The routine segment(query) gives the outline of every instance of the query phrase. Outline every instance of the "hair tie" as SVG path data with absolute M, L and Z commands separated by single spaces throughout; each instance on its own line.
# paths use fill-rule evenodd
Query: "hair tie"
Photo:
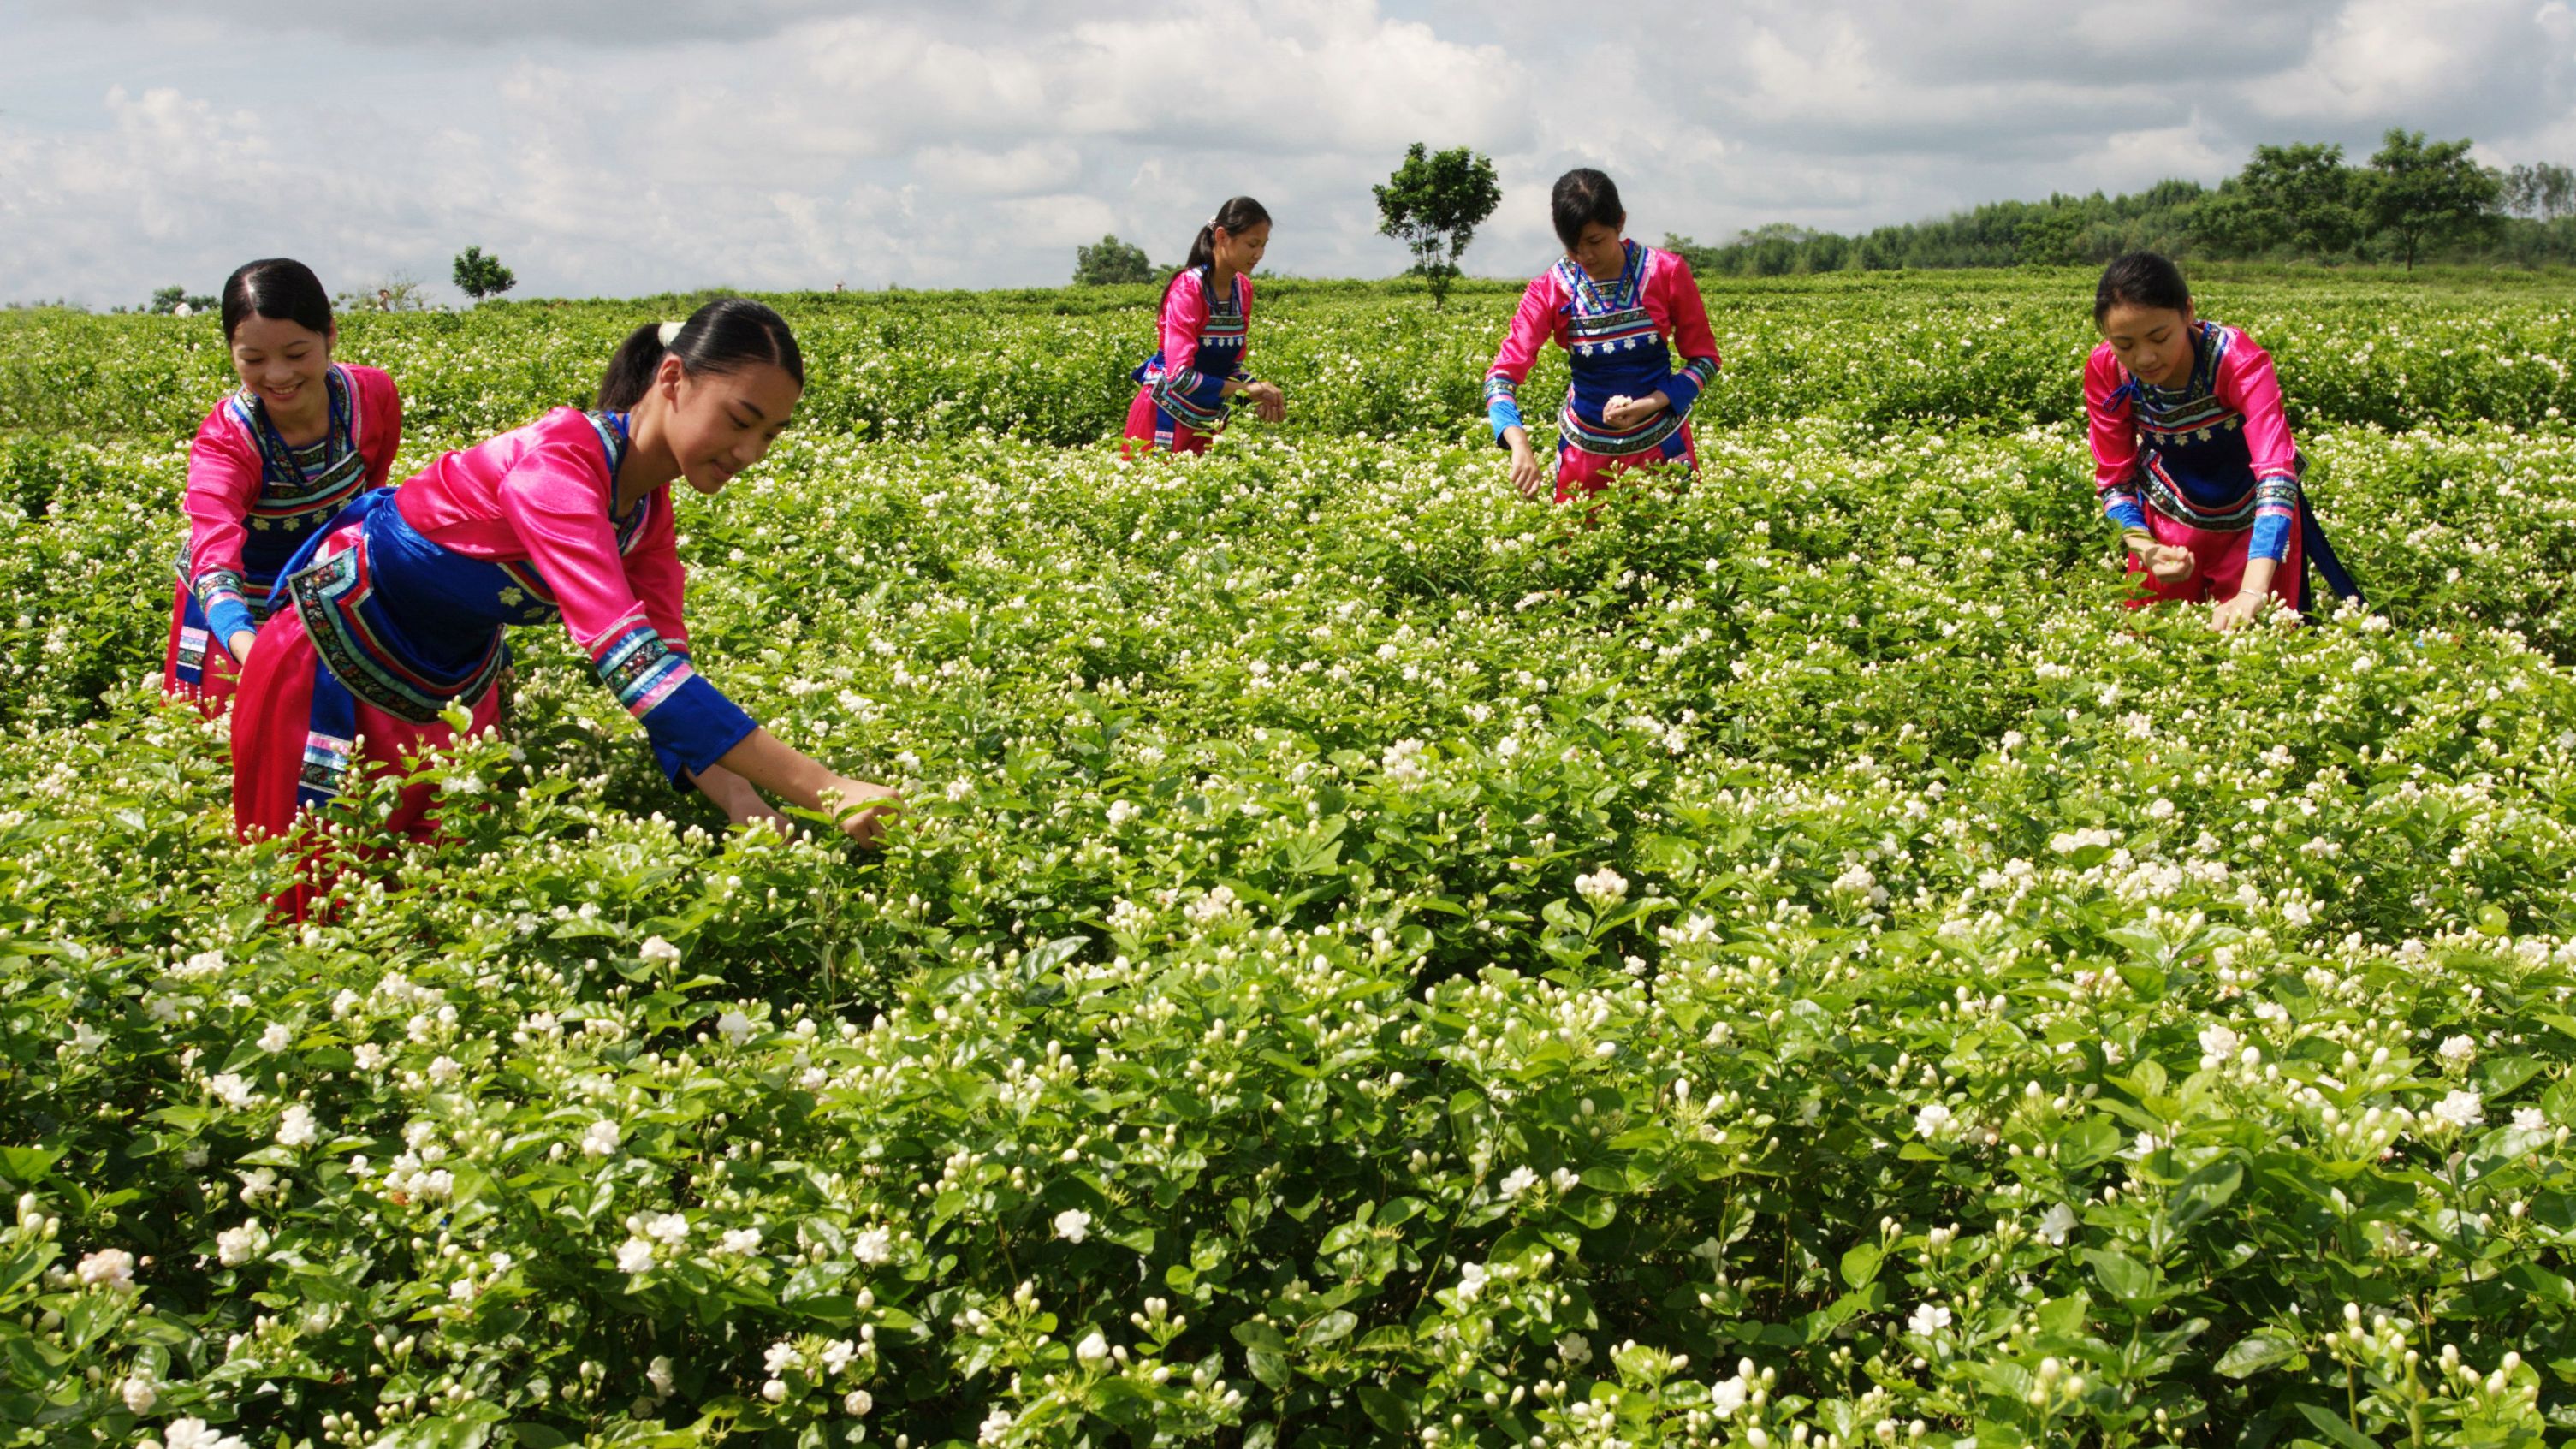
M 658 340 L 665 349 L 670 348 L 684 329 L 686 323 L 678 321 L 665 321 L 660 324 L 658 331 Z

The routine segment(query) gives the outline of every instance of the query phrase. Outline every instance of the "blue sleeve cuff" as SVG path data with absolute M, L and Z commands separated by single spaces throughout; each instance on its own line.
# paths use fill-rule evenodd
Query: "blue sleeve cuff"
M 2258 517 L 2252 528 L 2248 548 L 2248 559 L 2265 559 L 2279 562 L 2285 558 L 2292 518 L 2273 514 L 2266 514 Z
M 1701 392 L 1701 383 L 1690 371 L 1675 372 L 1666 379 L 1662 388 L 1668 400 L 1668 411 L 1677 418 L 1686 418 Z
M 2111 494 L 2104 498 L 2104 509 L 2106 516 L 2123 528 L 2151 532 L 2141 505 L 2132 497 L 2122 494 Z
M 1503 442 L 1505 434 L 1509 428 L 1524 425 L 1522 416 L 1515 400 L 1506 397 L 1496 399 L 1489 404 L 1488 413 L 1489 422 L 1498 444 Z
M 203 609 L 211 633 L 216 644 L 230 654 L 230 639 L 239 631 L 256 631 L 257 624 L 247 605 L 239 597 L 219 597 Z

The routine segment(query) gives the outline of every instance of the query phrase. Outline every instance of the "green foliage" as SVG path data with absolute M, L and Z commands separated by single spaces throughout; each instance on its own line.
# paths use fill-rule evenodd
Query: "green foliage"
M 2371 157 L 2372 181 L 2366 195 L 2376 227 L 2393 243 L 2410 271 L 2423 250 L 2488 230 L 2503 189 L 2498 176 L 2469 157 L 2470 139 L 2427 144 L 2422 133 L 2393 128 L 2386 133 L 2382 149 Z
M 495 257 L 486 255 L 479 246 L 470 246 L 454 258 L 452 273 L 454 284 L 476 302 L 506 292 L 515 286 L 515 275 Z
M 1104 236 L 1098 244 L 1078 246 L 1073 282 L 1077 285 L 1113 285 L 1150 283 L 1156 279 L 1156 273 L 1142 248 L 1122 241 L 1113 234 Z
M 183 306 L 193 313 L 210 311 L 218 307 L 219 299 L 213 296 L 188 294 L 183 287 L 175 285 L 157 289 L 150 300 L 142 310 L 149 314 L 166 315 L 175 313 Z
M 2576 169 L 2552 163 L 2527 163 L 2513 166 L 2502 178 L 2502 203 L 2505 210 L 2517 216 L 2548 222 L 2576 216 Z
M 2259 146 L 2243 172 L 2200 203 L 2193 216 L 2196 236 L 2218 255 L 2257 256 L 2285 251 L 2296 256 L 2343 260 L 2351 257 L 2370 231 L 2368 178 L 2344 164 L 2341 145 Z
M 1380 211 L 1380 234 L 1404 242 L 1415 258 L 1409 274 L 1423 276 L 1429 284 L 1435 309 L 1441 308 L 1460 271 L 1458 261 L 1479 227 L 1499 205 L 1501 192 L 1492 160 L 1463 147 L 1428 154 L 1425 143 L 1415 142 L 1387 183 L 1372 188 Z
M 1108 448 L 1147 297 L 784 299 L 819 364 L 809 418 L 720 498 L 680 501 L 699 664 L 785 739 L 905 789 L 909 819 L 881 854 L 733 830 L 669 788 L 567 639 L 523 630 L 513 734 L 420 766 L 450 800 L 447 839 L 354 868 L 339 917 L 307 929 L 266 919 L 283 853 L 230 841 L 224 729 L 154 698 L 187 429 L 222 377 L 204 339 L 165 319 L 9 318 L 6 415 L 180 420 L 156 437 L 82 424 L 8 439 L 0 522 L 8 723 L 0 740 L 0 1445 L 174 1442 L 189 1419 L 255 1444 L 960 1444 L 1563 1442 L 2531 1444 L 2564 1436 L 2576 1385 L 2576 1084 L 2576 529 L 2559 289 L 2202 281 L 2205 303 L 2281 358 L 2320 510 L 2384 612 L 2214 636 L 2196 615 L 2125 609 L 2067 393 L 2085 340 L 2081 285 L 1966 275 L 1935 289 L 1840 279 L 1710 289 L 1733 377 L 1707 396 L 1697 481 L 1614 492 L 1594 515 L 1519 502 L 1472 426 L 1474 381 L 1511 294 L 1468 284 L 1459 314 L 1386 308 L 1386 289 L 1287 286 L 1255 336 L 1331 421 L 1226 434 L 1206 460 L 1140 467 Z M 344 354 L 391 366 L 417 404 L 405 469 L 578 387 L 651 302 L 349 318 Z M 975 368 L 1063 348 L 1077 363 L 977 392 Z M 1370 395 L 1423 393 L 1461 370 L 1466 400 L 1376 414 Z M 347 807 L 354 852 L 384 795 Z

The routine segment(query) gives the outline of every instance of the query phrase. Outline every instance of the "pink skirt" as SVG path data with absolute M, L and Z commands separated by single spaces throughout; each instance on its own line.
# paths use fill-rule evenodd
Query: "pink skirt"
M 195 701 L 208 719 L 221 715 L 236 691 L 239 668 L 223 642 L 214 639 L 208 629 L 190 624 L 192 598 L 187 585 L 176 584 L 171 623 L 165 655 L 163 690 L 166 697 Z M 192 685 L 181 676 L 183 660 L 200 670 L 200 680 Z
M 297 817 L 297 791 L 306 762 L 317 654 L 298 611 L 286 606 L 264 624 L 242 672 L 234 699 L 231 739 L 236 832 L 243 838 L 280 837 L 304 827 Z M 418 754 L 451 745 L 454 732 L 443 722 L 419 725 L 387 713 L 360 699 L 357 704 L 360 761 L 352 763 L 350 786 L 357 784 L 358 764 L 369 774 L 384 775 Z M 280 916 L 303 921 L 327 897 L 332 877 L 318 850 L 308 851 L 296 885 L 271 901 Z M 406 787 L 383 829 L 407 839 L 421 841 L 437 833 L 431 786 L 425 783 Z M 492 728 L 499 716 L 498 687 L 489 689 L 471 706 L 473 732 Z
M 2216 602 L 2234 597 L 2240 590 L 2248 561 L 2252 529 L 2225 531 L 2200 529 L 2169 517 L 2150 505 L 2143 505 L 2150 532 L 2159 544 L 2182 546 L 2191 552 L 2196 567 L 2191 577 L 2169 586 L 2152 578 L 2134 552 L 2127 557 L 2130 572 L 2140 577 L 2148 596 L 2132 601 L 2133 607 L 2163 601 Z M 2296 614 L 2303 605 L 2304 560 L 2302 530 L 2295 522 L 2288 532 L 2287 548 L 2272 577 L 2269 592 L 2284 607 Z
M 1169 419 L 1155 403 L 1150 386 L 1140 388 L 1130 408 L 1123 435 L 1129 452 L 1166 451 L 1177 454 L 1202 454 L 1207 450 L 1212 435 L 1194 431 Z
M 1690 425 L 1686 422 L 1660 447 L 1643 453 L 1621 456 L 1600 455 L 1561 442 L 1554 498 L 1560 502 L 1589 497 L 1605 489 L 1617 475 L 1636 468 L 1658 466 L 1674 468 L 1681 476 L 1695 475 L 1697 468 L 1695 442 Z

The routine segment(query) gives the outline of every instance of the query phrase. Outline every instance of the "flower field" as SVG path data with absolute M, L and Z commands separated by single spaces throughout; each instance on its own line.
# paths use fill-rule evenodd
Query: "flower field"
M 2324 519 L 2379 612 L 2214 635 L 2198 616 L 2125 609 L 2076 416 L 2090 283 L 2072 274 L 1711 285 L 1728 371 L 1702 404 L 1699 480 L 1617 494 L 1592 519 L 1513 498 L 1475 403 L 1512 289 L 1466 286 L 1446 314 L 1385 286 L 1266 287 L 1252 365 L 1288 392 L 1287 425 L 1239 424 L 1204 461 L 1132 465 L 1113 451 L 1151 291 L 784 299 L 813 373 L 802 426 L 721 498 L 681 503 L 695 646 L 706 673 L 798 748 L 906 791 L 909 817 L 880 854 L 742 830 L 662 783 L 635 729 L 560 638 L 525 632 L 509 733 L 428 765 L 451 799 L 449 839 L 368 871 L 331 924 L 280 927 L 261 908 L 288 861 L 230 838 L 223 732 L 156 698 L 187 436 L 225 383 L 212 320 L 0 315 L 0 1185 L 0 1443 L 212 1446 L 899 1445 L 2540 1445 L 2576 1427 L 2576 441 L 2576 292 L 2540 282 L 2227 279 L 2203 300 L 2276 354 Z M 618 333 L 678 301 L 349 320 L 341 355 L 390 368 L 410 399 L 406 466 L 580 396 Z

